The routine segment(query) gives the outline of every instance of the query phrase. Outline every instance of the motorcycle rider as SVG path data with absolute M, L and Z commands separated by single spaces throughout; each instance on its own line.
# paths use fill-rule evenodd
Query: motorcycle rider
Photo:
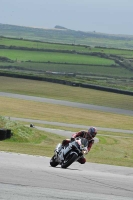
M 57 153 L 65 146 L 71 142 L 69 141 L 75 141 L 73 140 L 77 137 L 82 137 L 87 139 L 88 141 L 88 149 L 87 147 L 88 152 L 85 153 L 88 153 L 89 152 L 94 142 L 94 137 L 95 137 L 97 133 L 97 129 L 95 127 L 91 127 L 87 130 L 89 131 L 82 130 L 72 135 L 71 139 L 66 139 L 62 141 L 62 143 L 58 149 L 59 150 L 56 150 Z M 82 164 L 84 164 L 86 161 L 85 157 L 83 156 L 81 157 L 77 160 L 77 161 Z M 62 158 L 63 160 L 63 157 Z

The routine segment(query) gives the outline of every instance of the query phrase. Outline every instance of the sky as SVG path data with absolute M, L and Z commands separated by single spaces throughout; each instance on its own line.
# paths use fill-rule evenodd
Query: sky
M 120 34 L 133 35 L 133 0 L 0 0 L 0 23 L 4 24 L 8 24 L 24 26 L 42 28 L 53 28 L 58 25 L 74 30 L 86 31 L 93 32 L 93 31 L 102 33 L 115 34 Z

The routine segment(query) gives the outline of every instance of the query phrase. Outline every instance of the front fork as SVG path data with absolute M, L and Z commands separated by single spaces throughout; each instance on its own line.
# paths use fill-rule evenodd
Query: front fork
M 60 151 L 62 147 L 61 143 L 59 143 L 56 147 L 54 151 L 55 153 L 56 156 Z

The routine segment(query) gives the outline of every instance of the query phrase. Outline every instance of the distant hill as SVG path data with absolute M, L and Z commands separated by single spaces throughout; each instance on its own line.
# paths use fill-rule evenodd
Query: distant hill
M 58 29 L 65 29 L 66 31 L 67 28 L 57 25 L 53 28 Z
M 32 27 L 19 26 L 15 25 L 3 24 L 0 23 L 0 36 L 2 36 L 18 38 L 28 39 L 37 40 L 49 42 L 62 43 L 66 43 L 75 45 L 76 44 L 92 46 L 98 46 L 116 48 L 124 48 L 133 49 L 133 36 L 127 35 L 116 35 L 108 34 L 93 32 L 87 32 L 71 30 L 66 28 L 62 26 L 56 25 L 53 29 L 49 29 Z

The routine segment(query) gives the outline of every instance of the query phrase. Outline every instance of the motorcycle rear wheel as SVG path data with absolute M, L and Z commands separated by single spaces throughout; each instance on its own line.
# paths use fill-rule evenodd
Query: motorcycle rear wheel
M 53 167 L 55 167 L 60 163 L 56 162 L 55 158 L 55 154 L 51 159 L 50 161 L 50 165 Z
M 64 160 L 64 161 L 61 165 L 62 168 L 66 168 L 72 164 L 78 157 L 78 155 L 74 153 L 75 154 L 70 155 L 72 156 L 68 158 L 70 159 Z

